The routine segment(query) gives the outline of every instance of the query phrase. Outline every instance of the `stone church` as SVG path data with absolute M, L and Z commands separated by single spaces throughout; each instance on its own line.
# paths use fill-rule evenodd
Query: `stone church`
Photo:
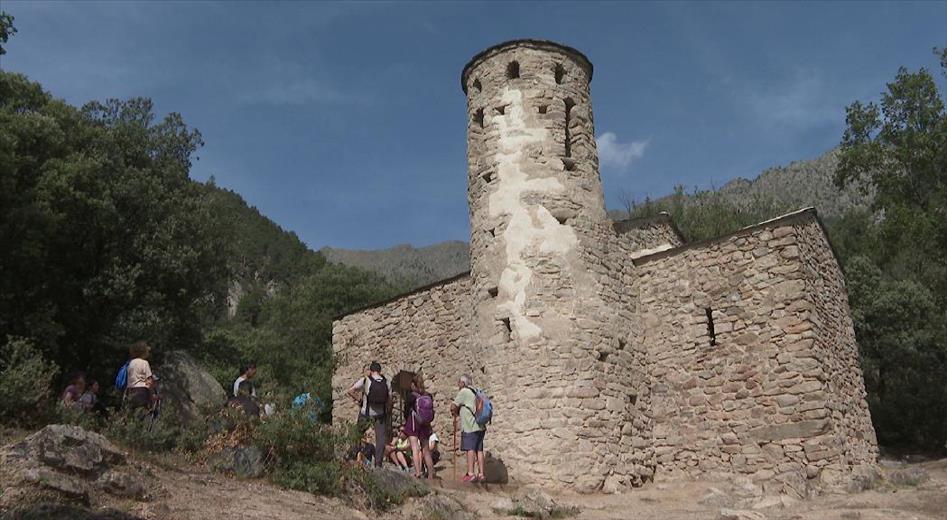
M 578 50 L 548 41 L 522 40 L 501 43 L 474 56 L 461 73 L 461 86 L 466 98 L 471 271 L 337 318 L 333 325 L 335 420 L 354 420 L 357 407 L 342 395 L 370 360 L 378 359 L 399 389 L 409 374 L 422 372 L 438 404 L 435 427 L 447 454 L 451 447 L 450 405 L 458 375 L 468 374 L 492 396 L 497 411 L 486 437 L 489 478 L 581 490 L 617 490 L 657 479 L 718 474 L 740 474 L 782 491 L 804 495 L 810 483 L 841 480 L 875 464 L 877 445 L 869 414 L 843 275 L 815 210 L 805 209 L 707 241 L 685 243 L 667 215 L 616 222 L 607 219 L 598 165 L 590 95 L 593 64 Z

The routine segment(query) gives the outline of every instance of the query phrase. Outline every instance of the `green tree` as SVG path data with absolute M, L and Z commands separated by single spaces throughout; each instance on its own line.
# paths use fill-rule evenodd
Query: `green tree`
M 88 368 L 111 372 L 124 356 L 125 344 L 137 338 L 146 338 L 157 345 L 191 349 L 200 344 L 202 326 L 218 314 L 225 297 L 227 275 L 225 249 L 216 232 L 219 225 L 198 185 L 187 178 L 193 155 L 202 142 L 199 132 L 188 128 L 176 113 L 157 121 L 148 99 L 111 100 L 77 109 L 57 100 L 20 74 L 1 72 L 0 77 L 0 244 L 0 334 L 33 338 L 47 357 L 65 368 Z
M 931 73 L 923 68 L 913 73 L 901 67 L 878 103 L 853 102 L 847 109 L 847 126 L 842 139 L 836 182 L 840 187 L 855 183 L 874 192 L 873 213 L 850 214 L 833 225 L 835 239 L 845 263 L 856 334 L 860 347 L 871 409 L 880 440 L 887 445 L 932 450 L 944 449 L 947 434 L 947 328 L 947 142 L 947 119 L 944 102 Z M 947 72 L 947 51 L 940 51 L 941 64 Z
M 4 11 L 0 11 L 0 55 L 6 54 L 6 50 L 2 44 L 6 44 L 11 36 L 15 34 L 17 31 L 13 25 L 14 17 Z

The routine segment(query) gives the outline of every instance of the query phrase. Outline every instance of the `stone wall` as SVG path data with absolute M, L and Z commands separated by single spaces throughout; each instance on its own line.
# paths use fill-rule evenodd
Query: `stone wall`
M 768 222 L 718 240 L 693 245 L 639 259 L 640 317 L 650 358 L 655 451 L 659 477 L 710 472 L 741 473 L 804 496 L 808 478 L 817 477 L 821 467 L 845 462 L 844 448 L 830 449 L 848 444 L 845 438 L 857 428 L 864 437 L 868 418 L 860 372 L 850 361 L 858 358 L 854 342 L 845 341 L 852 324 L 838 319 L 840 313 L 847 316 L 847 304 L 835 261 L 821 231 L 814 237 L 810 227 L 818 225 L 813 212 L 806 211 Z M 831 374 L 849 383 L 843 394 L 827 380 Z M 874 457 L 861 444 L 855 451 L 865 461 Z M 837 327 L 822 328 L 826 316 L 835 316 Z M 814 285 L 825 285 L 826 295 L 814 298 Z M 831 345 L 832 355 L 821 345 Z M 819 298 L 829 303 L 814 303 Z
M 655 216 L 622 220 L 614 222 L 613 226 L 615 231 L 623 237 L 623 242 L 629 245 L 632 252 L 629 257 L 634 258 L 651 254 L 683 245 L 682 236 L 667 213 L 662 213 Z
M 356 419 L 359 407 L 345 393 L 354 381 L 363 376 L 363 367 L 374 359 L 380 362 L 387 377 L 392 378 L 401 370 L 423 373 L 428 390 L 435 396 L 436 413 L 434 430 L 444 440 L 446 449 L 450 444 L 451 421 L 449 406 L 457 391 L 455 384 L 458 376 L 472 371 L 475 377 L 481 365 L 477 362 L 481 354 L 470 349 L 470 278 L 465 274 L 447 281 L 400 297 L 392 301 L 345 316 L 333 323 L 333 345 L 336 367 L 332 382 L 334 403 L 333 418 L 334 422 Z
M 807 440 L 803 445 L 808 463 L 824 471 L 842 472 L 857 471 L 861 466 L 874 464 L 878 455 L 877 441 L 867 405 L 867 398 L 848 301 L 844 277 L 824 230 L 817 219 L 811 219 L 798 227 L 796 237 L 806 281 L 806 296 L 813 306 L 811 320 L 813 334 L 813 361 L 818 362 L 823 372 L 827 405 L 825 411 L 833 426 L 833 432 L 827 436 Z M 796 359 L 791 360 L 797 362 L 806 358 Z

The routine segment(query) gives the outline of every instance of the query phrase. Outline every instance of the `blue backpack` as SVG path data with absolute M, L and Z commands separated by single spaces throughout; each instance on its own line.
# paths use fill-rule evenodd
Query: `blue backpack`
M 116 376 L 115 381 L 115 387 L 120 391 L 124 391 L 127 386 L 127 374 L 128 368 L 130 361 L 124 364 L 119 370 Z
M 485 392 L 481 389 L 475 390 L 471 389 L 474 393 L 476 399 L 475 402 L 475 409 L 472 410 L 476 423 L 481 426 L 485 426 L 492 421 L 493 409 L 492 402 Z

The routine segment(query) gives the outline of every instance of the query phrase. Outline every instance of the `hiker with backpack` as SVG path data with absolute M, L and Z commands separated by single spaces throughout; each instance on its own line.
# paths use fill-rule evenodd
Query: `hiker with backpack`
M 368 375 L 354 382 L 347 394 L 360 404 L 359 421 L 361 429 L 367 427 L 369 423 L 374 426 L 375 438 L 375 450 L 374 465 L 379 468 L 382 466 L 387 438 L 386 428 L 387 416 L 391 408 L 391 384 L 381 373 L 381 366 L 376 360 L 369 365 Z
M 142 408 L 152 408 L 159 398 L 156 392 L 156 379 L 147 360 L 150 354 L 150 346 L 144 341 L 137 341 L 129 347 L 130 360 L 120 370 L 116 382 L 116 386 L 119 390 L 124 392 L 124 403 L 129 409 Z
M 451 412 L 456 421 L 459 417 L 461 429 L 461 450 L 466 453 L 467 469 L 462 481 L 474 483 L 486 481 L 485 467 L 484 439 L 486 431 L 486 426 L 492 418 L 492 404 L 484 391 L 473 388 L 471 376 L 465 375 L 459 378 L 457 383 L 459 390 L 451 406 Z
M 428 480 L 435 478 L 434 464 L 429 444 L 429 440 L 432 434 L 432 423 L 434 419 L 434 405 L 433 396 L 426 391 L 421 374 L 414 374 L 411 383 L 411 390 L 406 399 L 410 407 L 410 412 L 405 415 L 404 430 L 408 437 L 412 450 L 414 471 L 417 478 L 422 478 L 422 457 Z

